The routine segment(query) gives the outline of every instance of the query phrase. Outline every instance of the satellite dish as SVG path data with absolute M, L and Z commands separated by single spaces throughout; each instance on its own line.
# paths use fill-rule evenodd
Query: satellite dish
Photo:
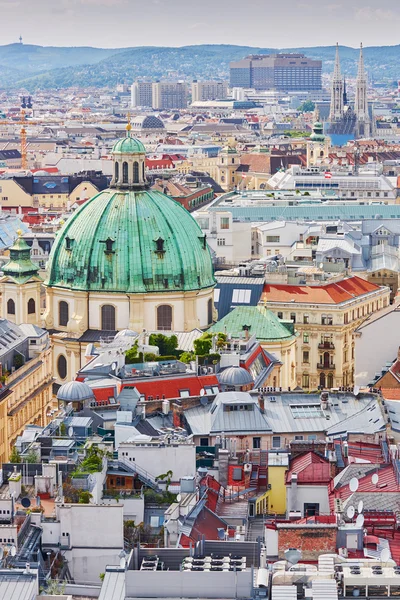
M 353 518 L 355 514 L 355 510 L 354 506 L 349 506 L 347 509 L 346 513 L 348 518 L 351 519 Z
M 113 371 L 114 369 L 114 372 L 117 368 L 117 364 L 118 363 L 114 362 L 112 363 L 112 367 L 111 367 Z
M 383 549 L 380 554 L 380 561 L 384 563 L 388 562 L 388 561 L 391 557 L 391 553 L 389 548 L 383 548 Z
M 2 560 L 4 553 L 3 547 L 0 547 L 0 560 Z
M 10 550 L 10 553 L 13 558 L 16 554 L 16 547 L 13 545 Z
M 360 528 L 363 527 L 364 523 L 364 516 L 363 514 L 359 514 L 357 517 L 356 522 L 356 526 Z
M 361 499 L 358 504 L 358 509 L 357 507 L 358 514 L 361 514 L 363 511 L 363 502 Z
M 120 563 L 119 565 L 121 569 L 125 569 L 126 567 L 126 559 L 127 558 L 123 557 L 120 559 Z
M 322 271 L 323 267 L 323 263 L 320 263 L 319 265 L 319 269 L 321 269 Z
M 350 480 L 349 487 L 351 492 L 356 492 L 359 486 L 358 479 L 354 477 Z
M 205 390 L 203 387 L 200 391 L 200 396 L 204 396 L 205 394 Z
M 374 473 L 371 478 L 372 484 L 376 485 L 378 483 L 379 479 L 379 477 L 377 473 Z
M 71 425 L 68 429 L 68 435 L 69 437 L 73 437 L 74 431 L 73 427 Z
M 359 394 L 360 390 L 360 386 L 355 385 L 353 391 L 355 396 L 357 396 Z
M 178 494 L 176 498 L 177 502 L 180 502 L 182 498 L 181 494 Z
M 31 502 L 29 498 L 27 497 L 25 497 L 21 499 L 21 505 L 25 508 L 29 508 L 31 504 Z

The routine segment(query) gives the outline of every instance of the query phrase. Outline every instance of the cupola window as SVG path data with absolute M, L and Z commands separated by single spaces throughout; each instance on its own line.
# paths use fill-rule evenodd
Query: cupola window
M 139 183 L 139 164 L 136 160 L 133 164 L 133 183 L 135 184 Z
M 10 315 L 15 315 L 15 303 L 13 299 L 9 299 L 7 302 L 7 313 Z
M 65 239 L 66 250 L 72 250 L 73 246 L 75 240 L 67 236 Z
M 35 300 L 32 298 L 30 298 L 28 302 L 27 308 L 28 310 L 28 314 L 35 314 L 36 310 L 35 304 Z
M 123 182 L 124 184 L 128 184 L 128 164 L 127 162 L 123 162 L 122 170 L 123 176 Z
M 116 183 L 118 182 L 119 176 L 119 163 L 117 162 L 115 162 L 114 173 L 114 178 Z
M 57 363 L 57 368 L 59 376 L 61 379 L 65 379 L 67 375 L 67 363 L 66 359 L 64 355 L 60 355 L 58 358 Z

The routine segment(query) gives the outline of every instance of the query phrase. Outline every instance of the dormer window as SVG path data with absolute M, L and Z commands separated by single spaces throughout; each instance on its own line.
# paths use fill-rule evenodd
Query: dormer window
M 100 243 L 104 243 L 105 245 L 105 252 L 106 254 L 110 254 L 114 253 L 113 246 L 115 242 L 115 240 L 114 240 L 109 237 L 105 240 L 100 240 Z
M 206 239 L 206 234 L 202 234 L 204 235 L 198 236 L 200 241 L 201 241 L 203 249 L 206 250 L 207 246 Z
M 165 249 L 164 246 L 165 240 L 160 237 L 156 240 L 155 239 L 156 248 L 155 252 L 160 255 L 162 255 L 165 253 Z
M 74 239 L 67 236 L 65 239 L 65 242 L 66 250 L 72 250 L 75 241 Z

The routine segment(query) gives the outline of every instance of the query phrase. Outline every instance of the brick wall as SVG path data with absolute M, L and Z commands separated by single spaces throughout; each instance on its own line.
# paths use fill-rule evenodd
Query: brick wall
M 325 553 L 336 553 L 336 539 L 337 529 L 336 525 L 312 525 L 308 524 L 303 526 L 286 524 L 278 524 L 278 538 L 279 558 L 284 558 L 284 553 L 287 548 L 295 548 L 302 551 L 302 560 L 317 560 L 319 555 Z

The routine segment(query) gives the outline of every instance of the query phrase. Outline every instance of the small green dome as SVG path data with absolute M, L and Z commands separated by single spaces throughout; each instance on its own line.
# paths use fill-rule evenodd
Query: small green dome
M 211 258 L 205 236 L 195 220 L 183 206 L 162 193 L 146 189 L 134 190 L 124 190 L 111 188 L 101 192 L 83 204 L 58 233 L 49 260 L 47 285 L 75 290 L 126 293 L 189 291 L 213 287 L 215 283 Z M 127 138 L 116 145 L 133 142 Z
M 314 123 L 313 128 L 313 132 L 310 137 L 311 140 L 316 141 L 325 141 L 325 136 L 323 132 L 323 125 L 322 123 L 318 121 Z
M 145 147 L 141 141 L 129 135 L 128 136 L 117 141 L 114 145 L 112 150 L 112 154 L 139 154 L 137 153 L 145 154 Z

